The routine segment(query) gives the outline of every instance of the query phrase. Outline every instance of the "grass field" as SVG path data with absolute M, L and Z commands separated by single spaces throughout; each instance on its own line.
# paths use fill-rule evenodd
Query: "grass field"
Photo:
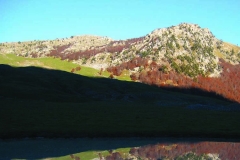
M 63 61 L 57 58 L 48 57 L 40 58 L 27 58 L 19 56 L 17 56 L 14 54 L 0 54 L 0 64 L 5 64 L 17 67 L 31 66 L 35 66 L 44 68 L 60 70 L 69 72 L 74 68 L 78 67 L 79 65 L 69 62 L 66 60 Z M 109 77 L 110 75 L 111 74 L 106 71 L 103 71 L 101 75 L 99 74 L 100 70 L 97 70 L 93 68 L 82 66 L 80 71 L 76 71 L 75 74 L 84 75 L 84 76 L 93 77 Z M 122 75 L 114 77 L 117 78 L 115 79 L 130 81 L 129 73 L 125 71 Z
M 76 157 L 80 157 L 81 159 L 82 160 L 90 160 L 95 158 L 99 158 L 99 154 L 101 154 L 101 156 L 105 157 L 109 155 L 110 155 L 109 151 L 105 150 L 97 150 L 95 151 L 87 151 L 74 154 L 72 154 Z M 115 149 L 114 152 L 119 152 L 122 156 L 123 154 L 123 157 L 126 158 L 128 157 L 126 156 L 129 155 L 130 148 L 117 148 L 119 149 Z M 51 157 L 52 160 L 68 160 L 70 159 L 70 155 L 65 155 L 67 156 L 57 157 L 53 157 L 53 158 Z M 124 155 L 126 155 L 125 157 L 124 156 Z
M 69 103 L 51 103 L 24 101 L 13 100 L 1 100 L 1 125 L 0 137 L 5 138 L 9 138 L 14 137 L 18 138 L 29 137 L 83 137 L 87 136 L 92 137 L 121 137 L 144 136 L 154 137 L 163 136 L 190 137 L 216 137 L 237 138 L 240 134 L 239 128 L 240 124 L 239 112 L 228 112 L 197 110 L 190 110 L 183 107 L 159 107 L 148 104 L 135 104 L 120 102 L 108 102 Z
M 235 104 L 223 99 L 209 96 L 204 94 L 198 95 L 191 94 L 191 90 L 187 91 L 188 94 L 181 93 L 139 83 L 103 78 L 109 76 L 106 72 L 100 77 L 97 70 L 91 68 L 83 67 L 78 73 L 70 73 L 71 69 L 78 65 L 69 62 L 51 58 L 45 58 L 31 59 L 10 55 L 0 55 L 0 138 L 49 137 L 49 138 L 62 137 L 136 137 L 196 137 L 219 138 L 234 138 L 238 139 L 240 135 L 240 111 L 232 110 L 227 111 L 210 109 L 189 109 L 189 105 L 218 106 L 222 108 L 227 108 Z M 96 157 L 96 152 L 92 151 L 87 151 L 82 153 L 75 154 L 83 159 L 87 159 Z M 55 157 L 58 159 L 69 159 L 68 155 L 63 157 Z M 126 80 L 127 76 L 123 74 L 119 79 Z M 125 152 L 130 148 L 126 148 L 121 152 Z M 106 155 L 108 151 L 100 151 Z

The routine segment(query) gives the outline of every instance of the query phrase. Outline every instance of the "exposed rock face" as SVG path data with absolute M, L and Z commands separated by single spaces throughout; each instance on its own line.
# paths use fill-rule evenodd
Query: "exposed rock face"
M 52 50 L 60 49 L 62 53 L 66 54 L 70 52 L 75 52 L 82 51 L 94 48 L 98 46 L 103 46 L 111 42 L 113 40 L 111 39 L 106 37 L 102 37 L 89 35 L 84 35 L 82 36 L 72 36 L 69 38 L 58 39 L 54 40 L 38 41 L 20 42 L 6 43 L 2 43 L 0 47 L 0 52 L 3 53 L 15 53 L 18 55 L 28 57 L 34 57 L 32 56 L 38 57 L 42 57 L 46 56 L 51 53 Z

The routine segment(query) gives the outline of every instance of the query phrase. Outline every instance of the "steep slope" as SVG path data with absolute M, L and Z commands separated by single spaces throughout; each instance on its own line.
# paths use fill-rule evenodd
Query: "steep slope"
M 130 60 L 134 57 L 139 57 L 148 59 L 162 65 L 166 66 L 168 70 L 172 70 L 172 69 L 176 71 L 192 77 L 199 75 L 199 74 L 209 76 L 218 76 L 222 69 L 218 66 L 219 58 L 223 58 L 232 64 L 238 64 L 240 60 L 240 54 L 238 55 L 235 53 L 240 53 L 240 48 L 236 46 L 224 43 L 220 40 L 216 39 L 212 33 L 207 29 L 201 29 L 198 25 L 192 24 L 186 24 L 184 23 L 177 26 L 173 26 L 168 28 L 158 29 L 146 36 L 142 42 L 133 46 L 127 50 L 121 52 L 117 58 L 115 58 L 114 62 L 125 62 Z

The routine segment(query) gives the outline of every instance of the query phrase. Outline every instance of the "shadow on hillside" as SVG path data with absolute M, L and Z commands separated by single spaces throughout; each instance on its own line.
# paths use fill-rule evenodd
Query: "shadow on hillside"
M 146 111 L 146 106 L 150 111 L 154 106 L 149 109 L 149 104 L 156 104 L 156 106 L 160 106 L 164 105 L 183 106 L 187 104 L 227 104 L 236 104 L 225 100 L 224 98 L 211 93 L 207 93 L 203 91 L 194 89 L 188 89 L 160 88 L 139 83 L 120 81 L 112 79 L 100 78 L 92 78 L 66 72 L 62 71 L 46 69 L 34 67 L 21 67 L 17 68 L 6 65 L 0 65 L 0 105 L 1 119 L 6 118 L 3 124 L 0 120 L 0 129 L 1 135 L 11 139 L 10 135 L 20 138 L 25 136 L 25 128 L 19 125 L 19 120 L 22 120 L 21 124 L 27 127 L 32 128 L 36 127 L 36 123 L 40 123 L 40 131 L 42 126 L 48 130 L 44 130 L 39 134 L 46 135 L 48 137 L 49 130 L 53 133 L 59 135 L 56 137 L 75 135 L 68 130 L 75 131 L 76 122 L 83 122 L 83 128 L 91 124 L 95 130 L 90 130 L 89 134 L 96 130 L 100 132 L 103 127 L 113 126 L 112 123 L 129 123 L 130 120 L 135 120 L 139 118 L 139 113 L 133 114 L 139 108 L 138 104 L 145 104 L 141 106 L 141 113 L 145 115 L 145 121 L 154 122 L 157 116 L 161 118 L 158 114 Z M 136 139 L 132 141 L 117 138 L 112 140 L 106 139 L 62 139 L 10 140 L 0 141 L 0 157 L 4 159 L 24 158 L 29 159 L 35 159 L 68 155 L 83 151 L 94 150 L 101 150 L 125 147 L 131 147 L 150 144 L 159 142 L 159 140 L 153 139 L 148 139 L 142 140 Z M 80 103 L 90 102 L 98 107 L 93 107 L 95 112 L 102 111 L 97 105 L 103 101 L 112 103 L 104 109 L 107 109 L 105 113 L 97 115 L 97 113 L 91 115 L 101 117 L 92 122 L 85 124 L 86 120 L 95 119 L 91 117 L 78 116 L 74 111 L 82 110 L 82 106 L 74 105 Z M 128 103 L 128 106 L 137 106 L 137 107 L 122 113 L 126 114 L 125 118 L 131 118 L 124 121 L 116 112 L 115 106 L 120 100 L 124 106 Z M 30 130 L 27 136 L 38 137 L 39 132 L 38 128 Z M 57 102 L 63 106 L 56 105 L 49 109 L 48 103 Z M 69 110 L 65 116 L 69 101 L 75 103 Z M 56 133 L 54 128 L 57 124 L 63 133 Z M 62 122 L 64 123 L 59 126 L 59 120 L 64 119 L 64 116 L 70 119 Z M 101 121 L 104 123 L 99 129 L 95 122 Z M 134 128 L 128 132 L 126 130 L 126 134 L 135 135 Z M 5 115 L 4 111 L 13 114 L 11 121 L 9 119 L 9 115 Z M 84 113 L 88 114 L 89 106 L 85 106 Z M 14 113 L 14 106 L 17 110 L 22 113 Z M 117 119 L 114 122 L 110 122 L 112 117 Z M 16 125 L 14 129 L 7 123 Z M 116 126 L 117 130 L 119 127 L 126 128 L 123 125 Z M 149 120 L 149 115 L 153 117 L 153 121 Z M 28 122 L 34 118 L 36 122 Z M 163 142 L 175 141 L 167 139 Z M 105 123 L 101 118 L 108 119 Z M 31 110 L 34 105 L 35 103 L 36 109 Z M 27 113 L 30 109 L 29 113 L 33 112 L 33 116 Z M 147 131 L 146 134 L 153 135 L 158 132 L 150 134 Z M 45 120 L 44 117 L 51 121 L 51 126 L 49 121 Z M 102 134 L 94 132 L 94 135 Z M 110 121 L 106 116 L 111 117 Z M 45 117 L 47 112 L 49 117 Z M 194 97 L 192 94 L 199 95 Z M 157 103 L 148 103 L 153 101 Z M 114 113 L 112 116 L 107 115 Z M 153 125 L 153 129 L 157 128 Z M 172 113 L 179 114 L 172 111 Z
M 188 88 L 184 89 L 168 87 L 161 88 L 144 84 L 132 82 L 123 81 L 119 81 L 114 79 L 104 78 L 92 78 L 70 73 L 68 72 L 57 70 L 51 70 L 42 68 L 34 67 L 21 67 L 17 68 L 6 65 L 0 65 L 0 86 L 1 88 L 0 93 L 0 97 L 17 99 L 16 98 L 32 100 L 50 101 L 59 102 L 75 102 L 98 101 L 120 100 L 131 101 L 142 101 L 161 100 L 161 94 L 164 94 L 164 100 L 168 100 L 167 98 L 168 96 L 173 97 L 170 95 L 174 92 L 175 96 L 180 96 L 184 101 L 187 100 L 183 98 L 183 94 L 188 95 L 189 100 L 191 99 L 191 95 L 196 95 L 204 97 L 209 97 L 221 100 L 228 101 L 228 100 L 221 96 L 214 93 L 210 93 L 199 89 L 193 88 Z

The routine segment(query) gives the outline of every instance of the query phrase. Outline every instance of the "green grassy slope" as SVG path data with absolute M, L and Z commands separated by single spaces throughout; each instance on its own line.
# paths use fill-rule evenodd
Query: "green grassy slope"
M 74 68 L 75 68 L 79 65 L 66 61 L 67 60 L 63 61 L 57 58 L 48 57 L 40 58 L 27 58 L 19 56 L 18 56 L 15 54 L 0 54 L 0 64 L 5 64 L 17 67 L 30 66 L 35 66 L 44 68 L 60 70 L 69 72 Z M 75 74 L 84 75 L 84 76 L 93 77 L 109 77 L 110 75 L 107 71 L 103 71 L 101 75 L 99 73 L 100 71 L 93 68 L 82 66 L 80 71 L 76 71 Z M 124 75 L 124 74 L 120 76 L 116 76 L 115 78 L 121 80 L 125 80 L 129 81 L 131 80 L 129 76 L 130 75 Z
M 108 156 L 109 155 L 111 154 L 106 150 L 99 150 L 97 151 L 87 151 L 74 154 L 72 154 L 76 157 L 80 157 L 81 159 L 82 160 L 88 160 L 96 158 L 99 158 L 99 153 L 104 157 Z M 127 158 L 127 157 L 129 154 L 129 152 L 131 148 L 117 148 L 119 149 L 115 149 L 114 152 L 118 152 L 123 156 L 121 157 Z M 70 159 L 70 155 L 66 155 L 68 156 L 56 157 L 53 158 L 51 157 L 52 160 L 68 160 Z

